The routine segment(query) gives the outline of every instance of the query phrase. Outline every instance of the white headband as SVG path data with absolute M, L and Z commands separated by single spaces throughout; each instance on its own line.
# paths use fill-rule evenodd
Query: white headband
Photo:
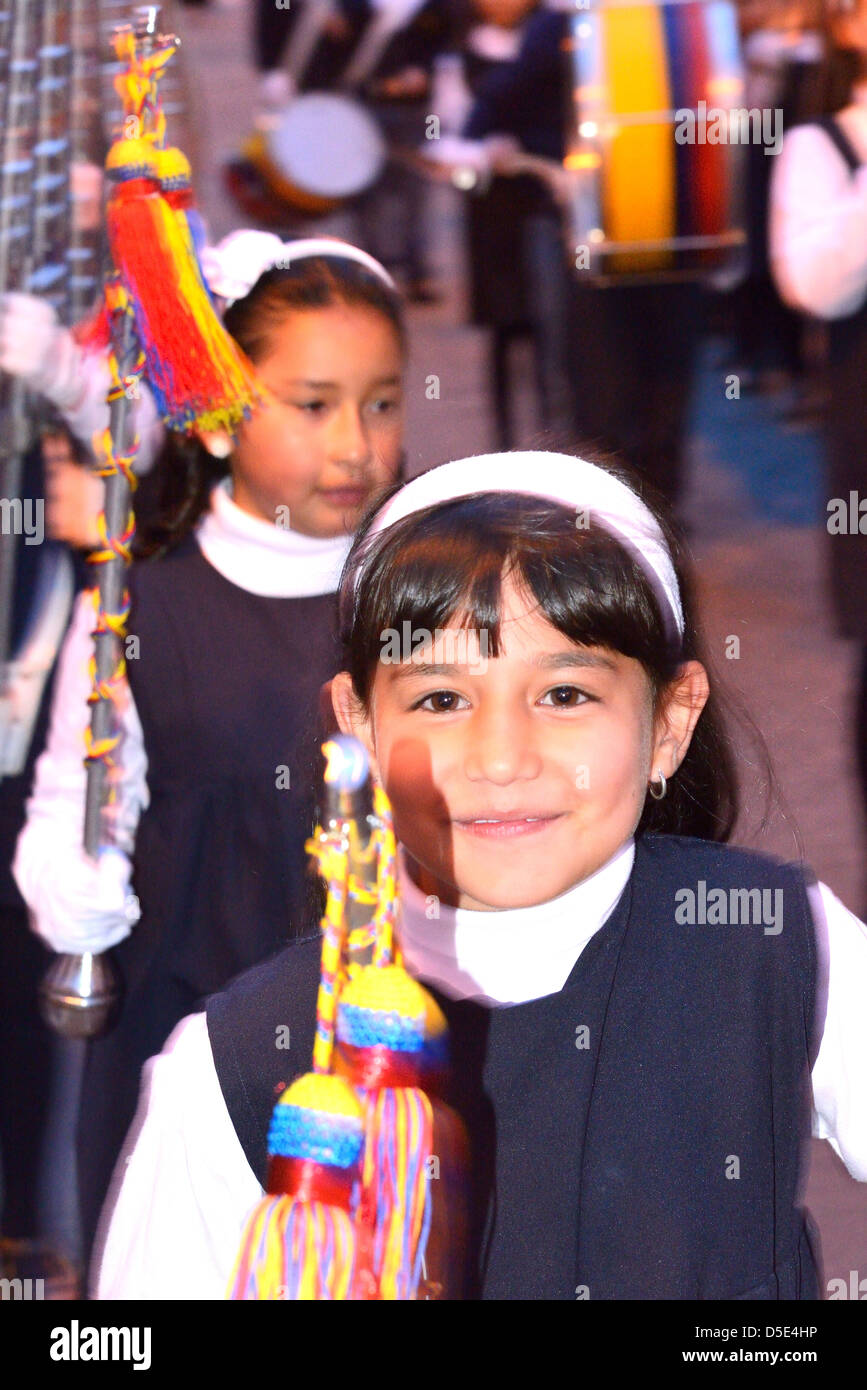
M 338 239 L 325 237 L 300 239 L 283 243 L 275 234 L 251 229 L 243 229 L 229 234 L 216 246 L 205 246 L 201 256 L 202 267 L 209 289 L 226 301 L 226 307 L 247 295 L 264 272 L 278 265 L 284 269 L 297 260 L 318 256 L 331 256 L 354 261 L 367 269 L 392 290 L 396 290 L 395 282 L 380 262 L 358 247 Z
M 683 636 L 684 619 L 677 579 L 667 543 L 652 513 L 627 485 L 601 467 L 579 457 L 543 451 L 518 451 L 476 456 L 452 462 L 417 476 L 386 502 L 374 518 L 365 541 L 416 511 L 450 500 L 484 492 L 526 494 L 557 502 L 578 513 L 591 513 L 593 519 L 632 549 L 664 603 L 660 605 L 662 613 L 672 615 L 678 635 Z M 357 584 L 363 564 L 356 573 Z

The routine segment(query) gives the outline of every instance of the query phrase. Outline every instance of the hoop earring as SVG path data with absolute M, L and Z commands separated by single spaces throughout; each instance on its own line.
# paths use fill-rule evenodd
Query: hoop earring
M 655 790 L 656 783 L 650 782 L 648 785 L 648 789 L 651 796 L 654 800 L 660 801 L 665 797 L 667 790 L 667 779 L 661 769 L 657 769 L 661 790 Z

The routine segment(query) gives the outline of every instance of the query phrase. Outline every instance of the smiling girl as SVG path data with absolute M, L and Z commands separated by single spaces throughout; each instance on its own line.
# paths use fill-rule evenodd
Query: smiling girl
M 83 760 L 94 605 L 82 598 L 63 653 L 48 745 L 39 762 L 26 826 L 19 841 L 14 871 L 39 935 L 57 952 L 103 951 L 114 946 L 125 995 L 116 1027 L 89 1047 L 79 1127 L 79 1171 L 86 1249 L 90 1243 L 116 1156 L 134 1112 L 140 1067 L 199 999 L 294 936 L 315 928 L 316 913 L 303 845 L 314 824 L 317 694 L 339 665 L 334 594 L 353 530 L 370 499 L 397 476 L 402 452 L 403 327 L 399 299 L 383 266 L 356 248 L 333 240 L 284 243 L 261 232 L 240 232 L 206 255 L 210 286 L 225 303 L 225 325 L 255 365 L 268 404 L 236 432 L 172 446 L 174 456 L 156 467 L 166 486 L 157 521 L 139 540 L 140 560 L 131 568 L 123 738 L 106 825 L 110 844 L 95 865 L 81 850 L 85 782 Z
M 829 1139 L 854 1175 L 867 1181 L 867 1118 L 863 1084 L 867 931 L 802 865 L 727 845 L 738 809 L 733 770 L 672 534 L 626 483 L 606 469 L 562 455 L 518 453 L 461 460 L 414 479 L 371 514 L 355 540 L 341 584 L 345 666 L 332 685 L 339 727 L 362 740 L 391 802 L 400 849 L 401 944 L 407 968 L 431 987 L 450 1024 L 452 1076 L 446 1098 L 466 1122 L 472 1154 L 464 1297 L 490 1299 L 816 1299 L 821 1278 L 809 1222 L 798 1204 L 811 1086 L 814 1133 Z M 319 972 L 318 942 L 296 943 L 210 1000 L 205 1014 L 185 1019 L 149 1071 L 149 1086 L 108 1229 L 97 1288 L 101 1297 L 222 1297 L 247 1213 L 260 1196 L 274 1087 L 309 1068 Z M 403 662 L 382 661 L 384 635 L 407 622 L 434 635 Z M 720 891 L 733 910 L 684 915 L 677 905 L 703 884 Z M 275 1051 L 275 1027 L 291 1030 L 292 1057 Z M 765 922 L 760 909 L 769 889 L 783 910 Z M 449 632 L 467 634 L 466 661 L 445 639 Z

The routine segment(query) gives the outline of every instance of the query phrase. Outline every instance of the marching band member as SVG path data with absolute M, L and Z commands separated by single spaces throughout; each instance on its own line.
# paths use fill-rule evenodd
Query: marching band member
M 88 1248 L 117 1153 L 134 1110 L 139 1069 L 195 1001 L 305 928 L 311 893 L 302 846 L 312 826 L 316 746 L 313 712 L 317 690 L 337 669 L 333 606 L 338 575 L 357 519 L 376 490 L 394 479 L 401 462 L 403 333 L 400 301 L 385 269 L 361 250 L 333 240 L 284 243 L 266 233 L 240 232 L 205 255 L 212 290 L 226 300 L 226 327 L 254 364 L 271 400 L 232 437 L 218 433 L 174 445 L 174 465 L 158 467 L 169 488 L 165 509 L 139 539 L 140 560 L 131 569 L 123 732 L 110 815 L 114 841 L 94 864 L 81 848 L 85 782 L 83 737 L 89 714 L 92 602 L 80 600 L 62 653 L 48 742 L 40 761 L 13 869 L 39 936 L 57 952 L 114 951 L 126 992 L 117 1025 L 89 1047 L 79 1128 L 79 1175 L 85 1244 Z
M 426 217 L 427 183 L 400 155 L 424 141 L 426 119 L 430 111 L 432 71 L 439 55 L 449 47 L 453 36 L 449 0 L 340 0 L 332 5 L 320 0 L 302 0 L 301 6 L 286 13 L 264 3 L 255 10 L 255 55 L 261 77 L 260 98 L 265 123 L 299 92 L 322 90 L 354 94 L 367 106 L 392 153 L 376 183 L 353 202 L 359 240 L 403 281 L 408 298 L 422 304 L 436 298 L 428 266 Z M 243 161 L 230 168 L 230 186 L 237 197 L 243 185 Z M 313 37 L 310 47 L 302 40 L 296 52 L 293 45 L 309 23 Z M 327 163 L 330 151 L 324 144 L 320 156 Z
M 821 1280 L 809 1218 L 799 1207 L 811 1085 L 814 1133 L 828 1139 L 855 1177 L 867 1182 L 867 1105 L 865 1101 L 867 930 L 803 865 L 728 844 L 738 810 L 736 773 L 718 691 L 705 662 L 679 546 L 668 522 L 615 472 L 567 455 L 517 452 L 459 460 L 415 478 L 367 514 L 340 583 L 345 666 L 331 685 L 338 725 L 361 741 L 393 808 L 403 909 L 398 928 L 405 967 L 433 991 L 450 1029 L 452 1082 L 445 1098 L 465 1120 L 473 1156 L 465 1297 L 488 1299 L 817 1299 Z M 261 1195 L 268 1118 L 282 1084 L 309 1069 L 320 955 L 316 939 L 293 942 L 184 1020 L 149 1068 L 94 1284 L 98 1298 L 179 1299 L 224 1297 L 248 1210 Z M 420 644 L 397 661 L 384 644 L 406 624 Z M 291 1052 L 274 1047 L 281 1028 L 291 1033 Z
M 469 256 L 471 315 L 474 323 L 491 328 L 491 376 L 499 445 L 506 448 L 513 444 L 509 350 L 514 337 L 532 331 L 539 421 L 547 442 L 565 444 L 574 433 L 570 385 L 567 372 L 569 285 L 562 243 L 562 213 L 548 186 L 531 173 L 510 174 L 507 167 L 501 176 L 496 171 L 483 189 L 471 192 L 464 201 Z M 475 0 L 476 19 L 463 40 L 463 61 L 467 84 L 474 99 L 462 133 L 474 141 L 506 136 L 518 141 L 522 150 L 559 163 L 563 158 L 562 59 L 559 50 L 564 20 L 532 0 Z

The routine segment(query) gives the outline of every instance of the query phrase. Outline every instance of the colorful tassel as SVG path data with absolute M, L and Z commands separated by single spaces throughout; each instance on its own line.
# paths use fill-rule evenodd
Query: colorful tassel
M 346 1300 L 352 1296 L 356 1250 L 356 1238 L 351 1211 L 363 1140 L 363 1112 L 351 1087 L 338 1076 L 307 1073 L 292 1084 L 275 1104 L 268 1139 L 269 1164 L 267 1194 L 249 1218 L 228 1296 L 235 1300 Z
M 423 1274 L 432 1213 L 430 1181 L 434 1128 L 434 1108 L 425 1087 L 433 1041 L 439 1067 L 446 1023 L 433 998 L 398 965 L 370 966 L 360 969 L 344 987 L 337 1010 L 337 1042 L 342 1073 L 365 1094 L 365 1140 L 358 1221 L 364 1258 L 360 1262 L 359 1281 L 376 1290 L 374 1296 L 382 1300 L 407 1300 L 417 1298 Z
M 182 233 L 188 238 L 190 254 L 194 256 L 201 267 L 201 257 L 206 244 L 206 233 L 204 223 L 193 201 L 191 166 L 179 147 L 171 146 L 156 150 L 157 172 L 163 197 L 175 213 Z M 211 299 L 209 287 L 205 284 L 208 294 Z
M 146 139 L 118 140 L 110 149 L 105 166 L 113 188 L 106 213 L 110 246 L 133 309 L 137 334 L 147 362 L 147 376 L 162 417 L 173 429 L 232 430 L 262 399 L 256 384 L 255 373 L 217 318 L 197 259 L 189 227 L 162 195 L 158 153 Z

